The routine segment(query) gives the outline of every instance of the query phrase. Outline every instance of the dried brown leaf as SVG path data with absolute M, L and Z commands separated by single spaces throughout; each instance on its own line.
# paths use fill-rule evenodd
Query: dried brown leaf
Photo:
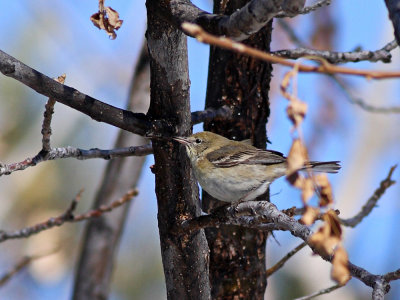
M 332 269 L 331 276 L 333 280 L 342 285 L 346 283 L 351 279 L 350 274 L 348 266 L 348 256 L 346 250 L 341 246 L 336 249 L 332 262 Z
M 297 171 L 303 167 L 307 159 L 307 153 L 306 149 L 300 140 L 301 139 L 295 139 L 293 142 L 287 158 L 287 175 L 289 175 Z
M 342 230 L 340 221 L 337 214 L 334 210 L 331 209 L 325 213 L 323 217 L 324 221 L 329 224 L 329 225 L 331 229 L 331 235 L 338 237 L 340 240 L 342 235 Z
M 105 7 L 104 10 L 100 10 L 96 13 L 91 16 L 90 19 L 96 27 L 100 29 L 105 30 L 111 39 L 115 39 L 117 35 L 116 36 L 115 30 L 118 30 L 121 26 L 124 20 L 120 20 L 118 12 L 113 9 L 110 7 Z
M 324 224 L 317 232 L 310 236 L 309 241 L 312 246 L 322 255 L 329 255 L 333 254 L 334 249 L 341 240 L 342 231 L 341 229 L 339 220 L 337 215 L 334 210 L 330 210 L 323 215 Z
M 307 206 L 305 212 L 302 217 L 301 220 L 302 223 L 306 225 L 310 225 L 314 223 L 320 211 L 319 208 L 315 208 L 313 207 Z
M 292 69 L 291 71 L 287 72 L 284 76 L 284 77 L 281 82 L 280 87 L 282 93 L 284 97 L 288 99 L 289 101 L 291 100 L 291 96 L 287 91 L 287 90 L 289 86 L 290 80 L 294 75 L 294 73 Z
M 336 246 L 340 241 L 340 239 L 339 238 L 335 236 L 330 234 L 331 230 L 329 224 L 325 223 L 318 231 L 309 237 L 309 242 L 311 246 L 315 248 L 317 252 L 325 256 L 329 256 L 329 255 L 333 254 L 333 251 Z
M 66 83 L 65 82 L 66 76 L 66 74 L 63 74 L 59 76 L 58 75 L 57 79 L 54 79 L 57 81 L 62 84 Z
M 307 110 L 307 104 L 304 102 L 298 99 L 292 99 L 289 104 L 286 110 L 288 117 L 292 122 L 295 128 L 299 127 L 303 120 L 304 120 Z
M 109 24 L 116 30 L 118 30 L 121 26 L 123 22 L 123 20 L 120 20 L 119 17 L 119 13 L 110 7 L 105 7 L 106 13 L 108 17 L 109 21 Z
M 101 20 L 103 16 L 100 12 L 98 12 L 94 14 L 90 17 L 90 19 L 95 26 L 100 29 L 105 29 L 104 26 L 103 22 Z

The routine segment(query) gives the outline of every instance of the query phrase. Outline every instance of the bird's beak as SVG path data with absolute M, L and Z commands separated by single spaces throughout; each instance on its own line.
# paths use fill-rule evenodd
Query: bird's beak
M 182 137 L 173 137 L 173 141 L 174 140 L 182 144 L 186 145 L 190 144 L 190 140 L 189 142 L 188 138 Z

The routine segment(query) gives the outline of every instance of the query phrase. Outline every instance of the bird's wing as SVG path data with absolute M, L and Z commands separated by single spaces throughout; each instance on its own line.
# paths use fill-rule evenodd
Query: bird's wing
M 241 164 L 246 164 L 250 165 L 257 164 L 267 165 L 281 163 L 286 161 L 286 159 L 282 153 L 276 151 L 264 150 L 259 149 L 252 147 L 238 147 L 235 145 L 227 145 L 206 155 L 207 158 L 214 166 L 223 168 L 226 167 L 232 167 Z M 230 153 L 230 156 L 225 154 Z

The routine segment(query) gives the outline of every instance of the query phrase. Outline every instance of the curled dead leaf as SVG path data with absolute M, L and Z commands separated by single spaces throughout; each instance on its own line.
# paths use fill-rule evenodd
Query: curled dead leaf
M 308 154 L 307 156 L 307 151 L 306 149 L 300 140 L 301 139 L 295 139 L 293 142 L 287 158 L 287 175 L 289 175 L 297 171 L 302 168 L 307 160 Z
M 286 110 L 288 117 L 292 122 L 295 128 L 299 127 L 300 125 L 304 119 L 307 111 L 307 104 L 304 102 L 298 99 L 292 99 L 289 104 Z
M 119 13 L 115 10 L 110 7 L 105 7 L 105 10 L 108 17 L 109 23 L 115 30 L 117 30 L 122 26 L 123 20 L 120 20 L 119 17 Z
M 332 269 L 331 276 L 333 280 L 334 280 L 341 285 L 343 285 L 347 283 L 350 279 L 350 274 L 348 266 L 348 256 L 346 250 L 341 246 L 336 249 L 332 262 Z
M 331 234 L 341 239 L 342 234 L 342 230 L 340 221 L 337 214 L 334 210 L 330 209 L 324 214 L 323 219 L 326 223 L 328 223 L 331 229 Z
M 119 13 L 110 7 L 104 7 L 104 10 L 100 10 L 96 13 L 91 16 L 90 19 L 95 26 L 100 29 L 105 30 L 111 39 L 115 39 L 117 35 L 116 36 L 115 30 L 117 30 L 122 26 L 123 20 L 119 20 Z
M 306 225 L 310 225 L 314 223 L 320 211 L 319 208 L 315 208 L 310 206 L 307 206 L 305 212 L 302 217 L 301 220 L 302 223 Z
M 340 239 L 339 238 L 335 236 L 330 234 L 331 232 L 330 227 L 326 222 L 318 231 L 309 237 L 309 242 L 311 246 L 315 248 L 317 252 L 324 256 L 329 256 L 333 254 L 333 251 L 336 246 L 340 241 Z
M 324 214 L 323 218 L 324 222 L 323 226 L 315 233 L 309 237 L 309 241 L 310 245 L 316 249 L 318 253 L 327 256 L 333 254 L 334 250 L 337 245 L 341 240 L 342 231 L 341 229 L 339 220 L 336 214 L 333 210 L 329 210 L 328 212 Z

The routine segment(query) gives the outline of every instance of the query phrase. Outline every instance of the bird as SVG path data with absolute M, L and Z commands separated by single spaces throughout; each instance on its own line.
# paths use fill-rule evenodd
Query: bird
M 202 188 L 204 190 L 213 197 L 221 201 L 236 203 L 253 200 L 262 195 L 266 192 L 269 186 L 274 180 L 287 174 L 287 158 L 281 153 L 277 151 L 259 149 L 253 146 L 247 141 L 234 141 L 222 136 L 208 131 L 204 131 L 192 135 L 188 137 L 173 137 L 174 140 L 184 145 L 192 167 L 194 175 Z M 329 161 L 325 162 L 313 161 L 308 161 L 298 170 L 311 170 L 316 172 L 337 173 L 341 167 L 339 161 Z

